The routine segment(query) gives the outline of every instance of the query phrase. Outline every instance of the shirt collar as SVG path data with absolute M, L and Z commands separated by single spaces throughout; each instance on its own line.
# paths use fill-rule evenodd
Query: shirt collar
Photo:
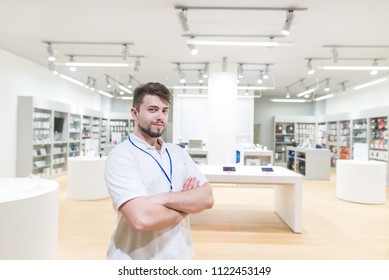
M 145 141 L 134 134 L 132 132 L 130 135 L 131 141 L 132 141 L 139 147 L 146 150 L 155 150 L 155 147 L 150 145 L 150 144 Z M 157 140 L 158 142 L 161 146 L 161 151 L 163 151 L 163 153 L 166 149 L 166 144 L 163 140 L 163 139 L 159 137 Z

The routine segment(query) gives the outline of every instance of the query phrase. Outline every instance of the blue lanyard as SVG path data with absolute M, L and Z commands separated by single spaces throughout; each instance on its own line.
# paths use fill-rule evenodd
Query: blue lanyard
M 129 134 L 128 139 L 134 147 L 138 148 L 138 149 L 152 157 L 154 160 L 158 165 L 162 171 L 169 182 L 170 184 L 170 192 L 174 191 L 173 190 L 172 183 L 172 162 L 171 157 L 169 153 L 167 147 L 166 150 L 167 154 L 169 158 L 170 166 L 170 178 L 167 174 L 162 166 L 154 156 L 148 152 L 133 143 L 131 139 Z

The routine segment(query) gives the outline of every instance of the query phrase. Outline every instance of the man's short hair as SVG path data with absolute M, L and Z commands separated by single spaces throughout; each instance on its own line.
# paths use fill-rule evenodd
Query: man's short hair
M 135 107 L 138 112 L 139 112 L 141 103 L 143 102 L 143 99 L 145 95 L 154 95 L 159 97 L 164 101 L 169 104 L 171 104 L 172 100 L 172 94 L 167 88 L 167 87 L 160 83 L 154 82 L 150 82 L 148 83 L 139 85 L 134 91 L 133 99 L 133 103 L 132 106 Z

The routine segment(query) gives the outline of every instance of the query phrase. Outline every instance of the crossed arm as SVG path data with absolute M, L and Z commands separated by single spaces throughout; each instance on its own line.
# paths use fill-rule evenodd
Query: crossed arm
M 214 201 L 210 184 L 208 182 L 200 186 L 198 181 L 192 177 L 187 179 L 184 184 L 182 192 L 161 193 L 150 197 L 138 197 L 124 203 L 119 209 L 127 222 L 137 230 L 142 231 L 163 229 L 176 224 L 190 214 L 198 213 L 204 210 L 212 208 Z

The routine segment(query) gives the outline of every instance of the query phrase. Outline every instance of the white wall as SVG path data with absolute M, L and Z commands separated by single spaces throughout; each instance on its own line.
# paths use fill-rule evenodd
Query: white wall
M 326 115 L 338 114 L 348 112 L 368 110 L 369 109 L 382 107 L 389 106 L 389 83 L 388 81 L 381 84 L 374 85 L 363 89 L 358 90 L 348 89 L 345 94 L 338 94 L 336 97 L 326 100 Z
M 173 116 L 173 142 L 177 143 L 180 136 L 183 141 L 186 141 L 190 138 L 201 138 L 206 143 L 208 143 L 208 131 L 207 127 L 208 119 L 208 97 L 179 97 L 176 91 L 174 95 Z M 237 134 L 248 134 L 251 141 L 253 140 L 254 101 L 254 98 L 238 98 L 237 103 L 238 116 L 237 117 Z
M 101 110 L 101 102 L 100 95 L 66 81 L 53 74 L 46 68 L 17 56 L 4 50 L 0 49 L 0 125 L 1 129 L 0 146 L 0 177 L 14 177 L 16 173 L 16 143 L 17 137 L 16 133 L 17 113 L 17 96 L 21 95 L 28 96 L 36 96 L 64 103 L 72 104 L 96 110 Z

